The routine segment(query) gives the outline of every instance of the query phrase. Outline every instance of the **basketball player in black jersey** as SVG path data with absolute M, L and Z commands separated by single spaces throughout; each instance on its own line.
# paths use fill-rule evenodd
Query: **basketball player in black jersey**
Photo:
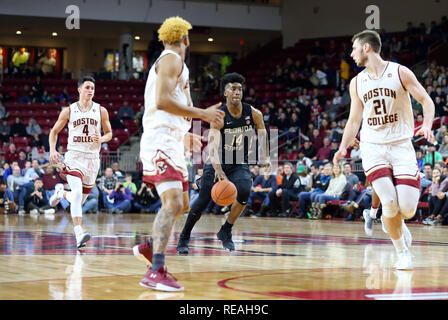
M 181 254 L 188 254 L 188 247 L 191 231 L 209 202 L 211 198 L 211 190 L 214 184 L 218 180 L 228 179 L 235 184 L 237 191 L 237 196 L 231 207 L 229 216 L 217 234 L 217 238 L 222 241 L 223 247 L 230 251 L 235 250 L 231 232 L 232 227 L 246 206 L 250 193 L 252 183 L 249 168 L 249 149 L 254 150 L 252 143 L 256 143 L 254 138 L 257 133 L 258 147 L 254 149 L 259 156 L 259 162 L 263 165 L 269 165 L 267 135 L 261 112 L 250 105 L 242 102 L 243 84 L 245 80 L 241 74 L 231 73 L 223 76 L 221 83 L 221 88 L 227 101 L 220 109 L 225 112 L 225 117 L 219 125 L 211 124 L 209 136 L 209 157 L 204 166 L 203 175 L 201 179 L 199 196 L 192 206 L 177 246 L 177 252 Z

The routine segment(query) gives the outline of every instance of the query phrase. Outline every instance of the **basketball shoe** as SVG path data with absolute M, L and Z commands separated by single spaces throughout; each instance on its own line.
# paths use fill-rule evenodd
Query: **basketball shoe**
M 222 241 L 222 244 L 224 248 L 230 251 L 234 251 L 235 249 L 234 243 L 233 243 L 232 239 L 232 235 L 230 230 L 225 230 L 222 226 L 221 228 L 217 234 L 217 238 Z
M 81 248 L 86 246 L 86 242 L 90 240 L 91 236 L 89 233 L 84 233 L 79 236 L 76 236 L 77 244 L 77 248 Z
M 63 199 L 64 193 L 64 188 L 63 184 L 59 183 L 55 185 L 55 191 L 53 195 L 50 198 L 50 206 L 53 207 L 57 206 L 58 203 Z
M 188 246 L 189 242 L 189 238 L 184 238 L 180 237 L 179 240 L 177 247 L 177 252 L 180 254 L 188 254 L 189 252 L 189 248 Z
M 185 288 L 178 283 L 176 278 L 168 274 L 166 266 L 160 266 L 156 272 L 150 268 L 142 279 L 139 284 L 144 287 L 156 290 L 163 291 L 170 291 L 168 292 L 177 291 L 181 291 Z
M 151 236 L 148 240 L 143 243 L 139 245 L 134 245 L 133 250 L 134 256 L 138 259 L 142 261 L 148 266 L 152 264 L 152 260 L 153 254 L 152 249 L 153 251 L 152 240 Z
M 370 210 L 368 209 L 364 209 L 363 211 L 364 223 L 365 221 L 364 226 L 365 232 L 368 236 L 372 236 L 373 232 L 373 223 L 374 219 L 370 216 Z

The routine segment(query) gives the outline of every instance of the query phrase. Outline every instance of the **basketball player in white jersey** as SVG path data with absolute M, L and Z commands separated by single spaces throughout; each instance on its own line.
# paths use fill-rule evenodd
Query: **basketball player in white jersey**
M 82 206 L 94 185 L 100 166 L 99 152 L 102 143 L 111 140 L 112 132 L 108 113 L 105 108 L 92 101 L 95 90 L 95 80 L 91 77 L 87 76 L 79 79 L 78 84 L 79 100 L 62 110 L 57 121 L 49 134 L 50 164 L 63 167 L 59 174 L 69 184 L 71 191 L 66 193 L 62 188 L 56 188 L 55 192 L 50 199 L 50 205 L 55 207 L 63 197 L 70 202 L 70 209 L 78 248 L 85 246 L 90 237 L 90 233 L 85 233 L 82 227 Z M 61 163 L 61 156 L 56 150 L 56 145 L 58 134 L 68 122 L 69 131 L 68 144 L 63 163 Z M 99 135 L 103 129 L 104 135 Z
M 423 135 L 430 142 L 434 142 L 434 136 L 431 130 L 434 116 L 434 103 L 411 70 L 399 64 L 383 60 L 380 55 L 381 41 L 379 34 L 371 30 L 366 30 L 357 34 L 352 38 L 353 46 L 351 56 L 359 67 L 366 67 L 350 82 L 351 109 L 349 117 L 338 152 L 334 155 L 334 163 L 346 155 L 347 148 L 354 139 L 362 123 L 360 138 L 360 145 L 363 168 L 368 179 L 381 201 L 384 223 L 393 243 L 398 255 L 398 261 L 395 266 L 399 270 L 413 269 L 411 254 L 409 250 L 412 239 L 411 235 L 404 223 L 404 219 L 409 219 L 413 217 L 417 208 L 420 191 L 419 170 L 417 165 L 415 152 L 411 141 L 414 129 L 414 120 L 410 98 L 410 94 L 422 105 L 424 114 L 424 123 L 416 135 Z
M 188 188 L 188 176 L 184 156 L 184 144 L 190 145 L 190 139 L 196 139 L 196 146 L 200 147 L 200 139 L 188 133 L 191 126 L 191 118 L 199 118 L 207 122 L 218 124 L 223 119 L 224 113 L 219 108 L 221 103 L 217 104 L 206 109 L 201 109 L 193 107 L 189 89 L 189 70 L 184 62 L 189 42 L 188 32 L 192 27 L 190 23 L 179 17 L 172 17 L 165 20 L 159 29 L 159 40 L 163 42 L 164 50 L 151 68 L 148 77 L 145 89 L 145 110 L 142 121 L 144 131 L 141 139 L 140 154 L 143 165 L 143 182 L 155 186 L 162 202 L 162 206 L 155 219 L 153 225 L 152 239 L 133 248 L 134 255 L 153 264 L 140 282 L 141 286 L 163 291 L 180 291 L 184 288 L 172 277 L 167 272 L 164 254 L 174 223 L 179 215 L 187 211 L 189 207 Z

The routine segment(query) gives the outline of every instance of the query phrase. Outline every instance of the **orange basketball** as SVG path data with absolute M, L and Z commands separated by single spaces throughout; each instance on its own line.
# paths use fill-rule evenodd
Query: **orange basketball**
M 212 198 L 215 203 L 221 206 L 228 206 L 233 203 L 237 195 L 237 190 L 235 186 L 231 181 L 227 180 L 222 180 L 216 183 L 215 183 L 211 191 L 211 196 Z

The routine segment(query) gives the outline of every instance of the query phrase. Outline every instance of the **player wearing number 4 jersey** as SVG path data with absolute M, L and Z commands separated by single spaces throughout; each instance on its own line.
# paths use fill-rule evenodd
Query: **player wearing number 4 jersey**
M 60 175 L 69 184 L 71 191 L 66 193 L 62 185 L 57 185 L 54 193 L 50 200 L 50 205 L 54 207 L 64 198 L 71 203 L 70 209 L 78 248 L 85 246 L 90 237 L 90 233 L 85 233 L 82 227 L 82 206 L 95 183 L 100 165 L 99 153 L 102 143 L 111 140 L 112 134 L 107 109 L 92 101 L 95 89 L 95 80 L 88 76 L 79 79 L 78 84 L 79 100 L 63 110 L 49 135 L 50 155 L 50 163 L 61 167 Z M 69 134 L 67 148 L 63 163 L 61 163 L 61 156 L 56 150 L 56 145 L 58 134 L 68 122 Z M 100 136 L 102 129 L 105 135 Z
M 411 71 L 407 68 L 396 63 L 385 61 L 380 57 L 381 39 L 377 32 L 371 30 L 367 30 L 356 34 L 353 38 L 353 49 L 351 55 L 358 66 L 365 67 L 350 83 L 351 104 L 349 117 L 339 149 L 334 158 L 334 164 L 346 154 L 346 150 L 357 134 L 361 124 L 360 144 L 362 163 L 367 178 L 380 199 L 383 213 L 382 218 L 396 250 L 398 255 L 398 261 L 395 267 L 404 270 L 413 268 L 409 245 L 411 243 L 410 234 L 402 220 L 413 218 L 416 210 L 420 193 L 419 170 L 417 165 L 415 152 L 411 140 L 414 134 L 414 121 L 409 93 L 422 105 L 424 114 L 424 122 L 421 129 L 417 131 L 416 135 L 423 135 L 430 142 L 435 141 L 431 130 L 434 116 L 434 105 L 430 97 Z

